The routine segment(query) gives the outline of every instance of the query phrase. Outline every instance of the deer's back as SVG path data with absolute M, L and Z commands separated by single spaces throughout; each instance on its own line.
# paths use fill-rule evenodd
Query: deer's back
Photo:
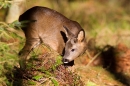
M 44 43 L 48 45 L 60 53 L 62 53 L 63 50 L 65 46 L 65 43 L 66 39 L 64 39 L 63 35 L 61 33 L 62 31 L 65 35 L 65 31 L 63 26 L 65 26 L 71 30 L 74 35 L 78 34 L 78 32 L 82 29 L 78 23 L 74 21 L 72 21 L 67 18 L 61 14 L 55 11 L 45 7 L 41 7 L 38 6 L 34 7 L 28 10 L 20 16 L 19 21 L 23 21 L 28 20 L 33 22 L 28 23 L 27 26 L 22 28 L 22 30 L 23 30 L 25 34 L 26 40 L 28 40 L 36 38 L 36 39 L 40 37 Z

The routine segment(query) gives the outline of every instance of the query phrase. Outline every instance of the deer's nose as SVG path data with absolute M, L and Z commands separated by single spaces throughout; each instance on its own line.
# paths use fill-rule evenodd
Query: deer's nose
M 70 63 L 69 62 L 69 60 L 68 59 L 64 59 L 62 60 L 64 64 Z

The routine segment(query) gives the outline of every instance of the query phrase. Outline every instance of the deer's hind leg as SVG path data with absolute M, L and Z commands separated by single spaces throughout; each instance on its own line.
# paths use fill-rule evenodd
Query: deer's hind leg
M 41 43 L 39 38 L 34 38 L 30 39 L 26 39 L 26 42 L 23 48 L 19 53 L 20 60 L 19 58 L 19 60 L 20 68 L 25 69 L 26 67 L 26 63 L 27 57 L 32 50 Z

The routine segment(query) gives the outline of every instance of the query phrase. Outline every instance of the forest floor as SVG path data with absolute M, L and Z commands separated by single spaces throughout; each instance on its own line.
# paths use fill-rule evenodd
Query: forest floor
M 130 72 L 130 62 L 129 64 L 130 56 L 130 50 L 125 44 L 121 43 L 120 43 L 115 47 L 108 45 L 101 49 L 93 47 L 93 45 L 89 46 L 85 53 L 79 57 L 75 59 L 74 64 L 73 66 L 64 66 L 61 61 L 62 57 L 57 53 L 49 48 L 41 44 L 39 48 L 38 46 L 34 51 L 32 51 L 27 62 L 27 68 L 24 70 L 20 70 L 18 62 L 18 58 L 12 58 L 16 61 L 14 63 L 12 59 L 13 65 L 12 64 L 8 58 L 4 59 L 4 62 L 0 62 L 3 63 L 2 77 L 1 75 L 1 85 L 6 86 L 6 85 L 11 86 L 38 86 L 87 86 L 128 86 L 129 82 Z M 9 44 L 14 43 L 17 45 L 13 45 L 9 46 L 12 47 L 17 46 L 19 42 L 18 39 L 16 44 L 16 40 L 12 41 L 13 40 L 9 40 L 7 41 L 3 40 L 3 41 L 8 43 Z M 13 52 L 13 49 L 10 51 L 8 52 Z M 89 43 L 93 44 L 92 42 Z M 5 82 L 2 81 L 3 79 Z

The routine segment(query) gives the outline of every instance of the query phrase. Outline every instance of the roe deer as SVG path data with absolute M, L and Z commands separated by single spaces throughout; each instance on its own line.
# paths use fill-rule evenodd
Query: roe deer
M 20 52 L 19 54 L 21 59 L 20 60 L 20 64 L 21 68 L 22 68 L 26 67 L 24 66 L 26 61 L 27 56 L 30 52 L 30 51 L 43 42 L 45 45 L 49 45 L 49 46 L 60 54 L 63 54 L 63 63 L 68 63 L 73 60 L 81 54 L 86 50 L 86 44 L 85 33 L 81 26 L 75 21 L 73 21 L 67 18 L 61 14 L 51 9 L 45 7 L 35 6 L 28 10 L 19 17 L 19 20 L 20 22 L 28 20 L 32 22 L 26 23 L 28 24 L 24 27 L 22 27 L 22 29 L 24 33 L 26 38 L 26 42 L 24 47 L 23 48 Z M 64 50 L 64 54 L 63 52 Z

